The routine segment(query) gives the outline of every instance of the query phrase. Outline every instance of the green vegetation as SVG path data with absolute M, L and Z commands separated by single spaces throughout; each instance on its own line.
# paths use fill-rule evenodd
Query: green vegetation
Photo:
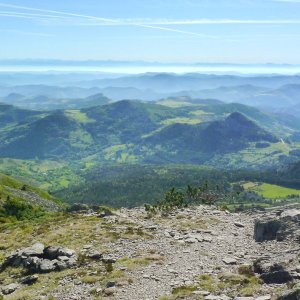
M 74 120 L 79 122 L 82 123 L 88 123 L 95 122 L 95 120 L 88 118 L 87 115 L 79 110 L 66 110 L 65 112 L 67 116 Z
M 262 183 L 251 189 L 253 191 L 261 195 L 266 198 L 271 199 L 279 199 L 293 197 L 300 197 L 300 190 L 293 189 L 280 186 L 272 184 Z
M 207 291 L 216 294 L 222 294 L 225 290 L 227 295 L 233 298 L 238 296 L 247 297 L 255 296 L 262 288 L 262 281 L 257 277 L 253 275 L 242 275 L 231 273 L 224 274 L 220 273 L 217 277 L 212 275 L 207 274 L 203 274 L 198 277 L 197 284 L 193 285 L 180 286 L 173 289 L 172 296 L 167 297 L 162 297 L 159 299 L 173 300 L 181 298 L 186 298 L 192 295 L 194 291 L 199 290 Z
M 298 177 L 272 172 L 226 172 L 227 169 L 241 169 L 254 170 L 279 166 L 298 160 L 299 144 L 277 138 L 280 126 L 286 133 L 293 134 L 293 130 L 284 126 L 274 117 L 265 114 L 254 108 L 239 104 L 227 104 L 217 101 L 193 100 L 185 97 L 168 99 L 157 103 L 148 103 L 127 100 L 89 108 L 47 112 L 34 112 L 4 105 L 0 120 L 0 171 L 20 179 L 29 185 L 34 185 L 70 202 L 85 202 L 97 204 L 106 204 L 117 207 L 123 206 L 132 207 L 147 203 L 151 205 L 162 199 L 166 191 L 174 187 L 181 194 L 187 185 L 200 186 L 207 180 L 214 186 L 218 185 L 222 192 L 230 187 L 230 183 L 246 179 L 299 189 Z M 232 209 L 238 206 L 249 207 L 260 204 L 267 207 L 273 203 L 243 199 L 239 196 L 234 199 L 225 199 L 223 204 Z M 274 193 L 269 197 L 265 190 L 255 192 L 269 198 L 280 197 L 298 193 L 291 191 L 281 194 L 279 190 L 273 189 Z
M 17 180 L 3 174 L 0 174 L 0 222 L 2 223 L 18 221 L 25 220 L 33 220 L 37 218 L 44 217 L 47 212 L 57 211 L 63 208 L 65 206 L 61 202 L 51 196 L 46 192 Z
M 80 164 L 82 161 L 89 162 L 96 159 L 97 163 L 152 163 L 157 164 L 174 163 L 205 164 L 215 167 L 230 168 L 270 166 L 282 163 L 283 155 L 291 155 L 296 157 L 297 144 L 284 143 L 275 137 L 282 125 L 276 119 L 262 113 L 258 110 L 244 105 L 236 104 L 227 104 L 217 101 L 198 101 L 185 98 L 181 99 L 170 99 L 156 103 L 148 103 L 126 100 L 90 108 L 74 109 L 68 109 L 64 111 L 40 112 L 34 112 L 23 110 L 9 106 L 4 106 L 6 117 L 2 124 L 0 119 L 0 156 L 4 157 L 27 160 L 41 160 L 64 161 Z M 293 130 L 286 128 L 285 132 L 293 133 Z M 176 105 L 164 105 L 169 101 Z M 263 148 L 255 145 L 270 145 Z M 68 184 L 64 179 L 64 187 Z
M 83 175 L 83 180 L 82 184 L 75 184 L 59 191 L 54 194 L 58 197 L 64 199 L 68 202 L 78 202 L 82 203 L 87 202 L 97 204 L 106 204 L 115 207 L 133 207 L 142 205 L 145 203 L 153 204 L 160 200 L 164 197 L 165 192 L 175 187 L 180 191 L 185 190 L 187 185 L 200 186 L 207 180 L 213 185 L 218 185 L 223 188 L 229 185 L 228 173 L 211 169 L 205 167 L 172 165 L 165 166 L 145 165 L 124 165 L 105 165 L 97 166 L 89 170 Z
M 162 124 L 166 125 L 177 124 L 179 123 L 184 124 L 196 124 L 200 123 L 200 120 L 199 119 L 185 118 L 181 118 L 177 117 L 179 118 L 167 119 L 163 121 L 162 120 Z
M 23 201 L 22 201 L 15 199 L 10 199 L 10 197 L 7 197 L 7 199 L 0 210 L 0 222 L 8 222 L 24 220 L 32 220 L 44 216 L 45 212 L 41 207 L 34 206 Z
M 193 204 L 194 205 L 205 204 L 210 205 L 215 204 L 221 197 L 220 193 L 216 190 L 210 190 L 208 184 L 206 181 L 202 186 L 198 187 L 193 187 L 189 185 L 185 192 L 177 191 L 174 187 L 169 191 L 165 194 L 164 198 L 152 206 L 148 204 L 145 204 L 145 209 L 149 214 L 153 214 L 157 212 L 157 211 L 170 212 L 170 211 L 186 207 Z

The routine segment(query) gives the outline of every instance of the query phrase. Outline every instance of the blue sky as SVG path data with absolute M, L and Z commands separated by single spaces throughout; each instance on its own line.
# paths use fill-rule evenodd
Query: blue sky
M 50 0 L 12 0 L 6 1 L 0 0 L 0 59 L 31 58 L 83 60 L 137 60 L 171 62 L 224 62 L 247 63 L 281 63 L 300 64 L 300 0 Z

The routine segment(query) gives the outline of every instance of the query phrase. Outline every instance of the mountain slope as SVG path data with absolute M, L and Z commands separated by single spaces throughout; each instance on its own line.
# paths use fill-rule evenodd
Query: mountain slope
M 51 211 L 56 211 L 62 209 L 62 203 L 48 194 L 48 193 L 37 188 L 31 186 L 9 176 L 0 173 L 0 217 L 9 212 L 5 211 L 8 209 L 8 201 L 12 201 L 15 205 L 19 205 L 21 209 L 22 206 L 30 208 L 30 206 L 34 207 L 38 207 L 44 210 Z
M 72 120 L 62 113 L 58 112 L 29 123 L 16 126 L 11 130 L 0 135 L 0 139 L 2 140 L 2 144 L 0 148 L 0 155 L 4 157 L 27 159 L 51 157 L 57 157 L 70 155 L 72 152 L 72 144 L 71 135 L 72 131 L 80 130 L 80 126 L 77 122 Z
M 263 113 L 257 109 L 239 104 L 225 104 L 219 101 L 193 100 L 184 99 L 185 103 L 174 101 L 170 105 L 170 100 L 154 103 L 125 100 L 95 107 L 47 112 L 33 112 L 33 116 L 21 120 L 17 124 L 13 123 L 8 127 L 0 127 L 0 156 L 21 159 L 43 159 L 62 160 L 70 162 L 77 162 L 106 163 L 110 162 L 193 163 L 199 164 L 208 163 L 215 155 L 227 153 L 231 156 L 240 151 L 251 147 L 253 155 L 260 153 L 264 155 L 262 159 L 263 163 L 267 163 L 267 154 L 277 158 L 274 163 L 278 162 L 281 154 L 287 157 L 290 151 L 299 148 L 297 143 L 288 143 L 288 137 L 297 132 L 289 127 L 283 126 L 271 115 Z M 248 165 L 247 159 L 242 159 L 244 165 Z M 226 167 L 228 157 L 221 167 Z
M 252 142 L 265 141 L 274 143 L 279 141 L 278 139 L 260 127 L 240 113 L 236 112 L 230 115 L 223 121 L 216 121 L 211 123 L 195 125 L 181 124 L 175 124 L 170 126 L 146 139 L 146 143 L 151 143 L 165 145 L 172 145 L 173 148 L 198 151 L 207 153 L 218 152 L 222 153 L 227 152 L 237 151 L 243 148 L 247 147 L 248 143 Z
M 17 124 L 17 123 L 29 121 L 30 118 L 33 118 L 42 114 L 43 113 L 35 111 L 22 109 L 13 106 L 1 103 L 0 104 L 0 129 L 6 126 L 11 125 Z

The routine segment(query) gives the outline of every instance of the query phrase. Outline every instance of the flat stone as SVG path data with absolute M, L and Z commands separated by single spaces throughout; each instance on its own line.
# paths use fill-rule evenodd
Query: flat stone
M 178 274 L 178 272 L 176 270 L 172 269 L 171 269 L 166 270 L 170 273 L 174 274 Z
M 228 265 L 235 265 L 237 262 L 237 260 L 233 258 L 226 258 L 222 259 L 223 262 Z
M 206 295 L 204 299 L 207 300 L 223 300 L 222 296 L 208 295 L 207 297 Z
M 234 224 L 236 227 L 243 228 L 245 227 L 245 225 L 239 222 L 234 222 Z
M 27 256 L 40 256 L 44 254 L 44 252 L 45 246 L 41 243 L 35 243 L 33 246 L 26 248 L 22 250 L 21 251 L 22 255 Z
M 270 300 L 271 299 L 271 295 L 266 295 L 258 297 L 254 300 Z

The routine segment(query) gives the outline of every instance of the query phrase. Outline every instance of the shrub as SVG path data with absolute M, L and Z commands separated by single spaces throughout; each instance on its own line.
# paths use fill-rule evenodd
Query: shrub
M 166 193 L 163 199 L 152 206 L 148 204 L 145 204 L 145 209 L 148 214 L 148 217 L 151 217 L 159 211 L 165 212 L 169 212 L 174 210 L 183 208 L 193 204 L 203 204 L 212 205 L 216 203 L 221 197 L 219 190 L 217 188 L 213 190 L 208 188 L 210 187 L 206 181 L 205 184 L 199 187 L 193 187 L 189 185 L 185 192 L 177 191 L 174 187 Z
M 3 206 L 2 215 L 3 217 L 14 218 L 18 220 L 31 219 L 32 219 L 43 216 L 45 212 L 44 211 L 44 210 L 38 207 L 36 207 L 23 201 L 11 198 L 8 196 Z

